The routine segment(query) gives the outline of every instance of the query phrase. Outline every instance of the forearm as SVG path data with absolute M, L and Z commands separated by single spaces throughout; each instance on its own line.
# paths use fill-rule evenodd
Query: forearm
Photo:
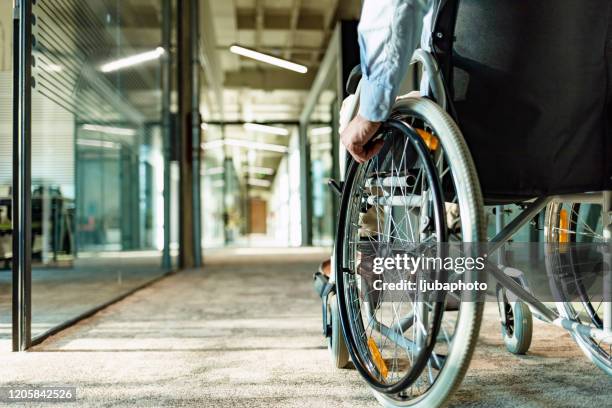
M 377 122 L 383 121 L 388 117 L 408 67 L 413 52 L 418 46 L 421 36 L 423 24 L 423 19 L 430 6 L 430 0 L 365 0 L 358 29 L 361 59 L 362 76 L 360 103 L 360 115 L 369 120 Z

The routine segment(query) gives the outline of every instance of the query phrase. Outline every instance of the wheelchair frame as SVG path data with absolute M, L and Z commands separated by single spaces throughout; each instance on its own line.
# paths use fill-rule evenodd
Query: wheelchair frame
M 501 286 L 513 294 L 515 298 L 526 303 L 535 315 L 541 320 L 567 330 L 572 333 L 590 337 L 600 342 L 612 345 L 612 301 L 604 302 L 603 321 L 602 329 L 592 327 L 561 316 L 558 312 L 552 309 L 539 300 L 525 287 L 513 277 L 506 274 L 503 266 L 496 265 L 489 271 Z M 488 243 L 486 256 L 489 257 L 499 250 L 511 239 L 514 234 L 550 204 L 555 203 L 570 202 L 584 204 L 602 204 L 602 219 L 604 223 L 604 237 L 608 242 L 612 242 L 612 191 L 604 191 L 546 196 L 520 202 L 527 205 L 513 220 L 502 228 Z M 428 76 L 429 89 L 432 97 L 446 111 L 448 107 L 447 94 L 441 71 L 433 55 L 422 49 L 417 49 L 413 55 L 411 64 L 421 64 L 424 75 Z M 402 337 L 394 328 L 388 327 L 378 321 L 375 315 L 368 309 L 368 317 L 374 322 L 376 330 L 404 349 L 412 348 L 413 344 Z M 328 296 L 334 289 L 333 277 L 322 296 L 323 300 L 323 333 L 329 335 L 326 306 Z M 393 197 L 382 202 L 383 196 L 375 204 L 392 206 L 405 204 L 406 197 Z M 603 293 L 608 296 L 612 291 L 612 274 L 609 270 L 604 279 Z M 602 255 L 604 264 L 612 265 L 612 247 L 607 247 Z M 406 180 L 383 180 L 379 183 L 395 185 Z M 350 108 L 354 116 L 358 108 L 358 98 L 355 98 L 354 104 Z M 403 317 L 402 327 L 411 325 L 410 317 Z M 333 180 L 330 184 L 337 193 L 341 193 L 341 189 Z M 360 85 L 355 92 L 359 95 Z
M 519 202 L 527 207 L 511 221 L 497 232 L 497 233 L 488 243 L 486 256 L 488 257 L 501 249 L 511 238 L 514 234 L 550 204 L 566 202 L 585 204 L 602 204 L 602 217 L 604 224 L 604 237 L 608 242 L 612 242 L 612 191 L 601 192 L 592 192 L 546 196 Z M 599 329 L 565 318 L 539 300 L 524 286 L 524 282 L 519 283 L 514 277 L 506 274 L 502 265 L 495 265 L 490 271 L 492 275 L 502 287 L 512 293 L 515 298 L 526 303 L 535 315 L 541 320 L 567 330 L 572 333 L 590 337 L 605 344 L 612 344 L 612 301 L 604 302 L 603 327 Z M 443 76 L 435 58 L 430 52 L 418 48 L 413 55 L 411 64 L 420 64 L 424 75 L 427 75 L 431 97 L 447 112 L 449 107 Z M 379 322 L 371 310 L 367 310 L 368 317 L 374 322 L 376 330 L 404 349 L 412 348 L 413 344 L 405 339 L 394 329 Z M 328 319 L 326 310 L 327 298 L 331 292 L 335 292 L 335 284 L 333 276 L 322 294 L 323 306 L 323 332 L 325 336 L 329 335 Z M 392 197 L 390 201 L 378 201 L 384 198 L 380 197 L 375 204 L 392 206 L 405 204 L 406 197 Z M 612 292 L 612 274 L 608 270 L 608 275 L 604 276 L 604 292 L 608 297 Z M 353 117 L 356 113 L 359 105 L 360 84 L 355 91 L 356 97 L 349 108 Z M 612 265 L 612 247 L 607 247 L 602 255 L 605 264 Z M 332 179 L 330 186 L 338 195 L 342 194 L 342 188 Z M 390 180 L 382 179 L 381 184 L 397 184 L 406 180 Z M 411 325 L 411 319 L 408 315 L 402 319 L 402 327 Z
M 545 196 L 520 203 L 529 203 L 527 207 L 489 241 L 487 256 L 489 256 L 499 249 L 521 228 L 551 203 L 570 202 L 585 204 L 602 204 L 603 233 L 606 242 L 612 242 L 612 191 L 603 191 L 601 192 L 593 192 Z M 542 320 L 567 330 L 573 333 L 585 335 L 607 344 L 612 344 L 612 301 L 604 302 L 603 323 L 603 328 L 599 329 L 588 326 L 563 317 L 540 301 L 511 277 L 505 274 L 501 268 L 496 267 L 491 269 L 491 274 L 503 287 L 511 292 L 519 299 L 525 302 Z M 414 53 L 411 64 L 420 63 L 423 68 L 423 73 L 427 75 L 432 98 L 445 110 L 447 105 L 447 94 L 443 79 L 442 73 L 433 55 L 423 49 L 419 49 Z M 609 296 L 612 292 L 612 274 L 609 270 L 604 279 L 603 294 Z M 607 246 L 602 256 L 604 264 L 612 265 L 612 247 Z
M 414 398 L 414 406 L 442 405 L 460 383 L 467 368 L 475 346 L 483 310 L 482 300 L 464 300 L 464 307 L 455 310 L 452 305 L 447 311 L 460 311 L 456 321 L 462 335 L 455 337 L 457 331 L 447 338 L 448 352 L 433 350 L 440 328 L 441 316 L 433 309 L 432 333 L 433 343 L 416 330 L 413 341 L 402 334 L 418 321 L 422 327 L 428 326 L 427 320 L 419 320 L 419 315 L 428 318 L 428 313 L 421 313 L 425 303 L 417 300 L 412 312 L 395 316 L 393 324 L 385 325 L 372 306 L 379 301 L 366 291 L 362 300 L 357 299 L 362 309 L 357 311 L 358 321 L 365 318 L 369 327 L 391 343 L 409 353 L 416 350 L 417 356 L 413 355 L 412 368 L 396 383 L 381 383 L 376 376 L 386 377 L 376 361 L 383 359 L 380 352 L 369 344 L 357 346 L 353 324 L 343 294 L 347 293 L 345 276 L 356 275 L 346 263 L 344 242 L 345 228 L 340 221 L 332 259 L 333 273 L 321 295 L 323 302 L 323 332 L 326 337 L 331 334 L 327 313 L 328 295 L 338 292 L 337 300 L 344 338 L 354 364 L 384 406 L 412 406 L 411 396 L 405 393 L 424 369 L 423 361 L 427 361 L 441 376 L 433 379 L 430 368 L 427 391 Z M 487 270 L 497 282 L 498 302 L 505 307 L 511 302 L 511 316 L 528 316 L 529 325 L 525 325 L 526 317 L 521 317 L 521 333 L 530 333 L 512 338 L 514 343 L 507 343 L 505 328 L 501 330 L 509 352 L 520 354 L 527 350 L 531 337 L 531 312 L 541 320 L 569 331 L 588 357 L 607 374 L 611 375 L 608 351 L 602 361 L 590 343 L 612 346 L 612 271 L 604 269 L 603 284 L 604 299 L 598 306 L 603 306 L 603 312 L 593 326 L 583 323 L 573 311 L 572 302 L 555 301 L 554 305 L 540 301 L 531 291 L 525 278 L 520 271 L 501 265 L 502 255 L 499 263 L 489 262 Z M 453 25 L 453 13 L 439 13 L 450 0 L 437 0 L 436 20 L 442 20 L 441 26 L 435 20 L 431 47 L 433 52 L 418 48 L 412 56 L 411 65 L 418 63 L 424 76 L 420 95 L 436 102 L 438 107 L 428 101 L 405 101 L 406 114 L 414 107 L 417 117 L 427 118 L 427 111 L 445 131 L 441 140 L 443 145 L 453 146 L 449 160 L 458 171 L 463 182 L 476 188 L 478 181 L 473 162 L 460 130 L 455 124 L 458 120 L 445 80 L 452 51 Z M 557 217 L 561 217 L 560 204 L 601 204 L 604 246 L 601 252 L 604 265 L 612 266 L 612 191 L 593 191 L 573 194 L 557 194 L 507 201 L 522 206 L 522 211 L 504 227 L 501 213 L 497 213 L 497 233 L 487 243 L 484 255 L 488 258 L 496 252 L 502 253 L 504 244 L 544 209 L 548 207 L 545 236 L 555 242 Z M 476 233 L 468 228 L 469 234 L 463 236 L 464 242 L 484 241 L 482 196 L 479 190 L 476 195 L 464 196 L 463 202 L 472 203 L 461 209 L 463 226 L 479 227 Z M 436 173 L 429 156 L 422 151 L 429 149 L 420 133 L 401 119 L 401 101 L 398 105 L 398 116 L 390 118 L 383 126 L 383 130 L 395 129 L 404 134 L 419 153 L 428 174 Z M 422 197 L 410 195 L 397 195 L 393 193 L 363 197 L 369 206 L 382 206 L 385 215 L 395 206 L 423 207 Z M 410 180 L 406 176 L 394 177 L 391 171 L 391 177 L 384 175 L 373 180 L 361 174 L 359 181 L 367 188 L 384 188 L 409 187 Z M 439 184 L 431 190 L 436 227 L 448 221 L 439 219 L 445 206 Z M 352 213 L 352 204 L 346 199 L 352 191 L 330 179 L 330 187 L 342 197 L 342 207 Z M 360 83 L 347 92 L 355 94 L 348 109 L 352 118 L 356 115 L 359 105 Z M 346 182 L 353 187 L 356 168 L 350 166 Z M 437 231 L 440 243 L 447 241 L 445 227 Z M 557 283 L 556 278 L 550 283 L 553 293 L 563 291 Z M 388 217 L 384 216 L 383 236 L 386 234 Z M 506 325 L 504 309 L 500 309 L 502 324 Z M 445 116 L 453 126 L 444 127 Z M 549 260 L 547 251 L 546 268 L 550 274 Z M 499 297 L 500 290 L 512 295 Z M 348 170 L 341 165 L 341 178 L 345 179 L 343 170 Z M 463 188 L 464 194 L 470 193 L 470 188 Z M 365 347 L 367 358 L 360 355 Z M 513 309 L 520 306 L 521 315 Z M 409 405 L 401 401 L 410 401 Z

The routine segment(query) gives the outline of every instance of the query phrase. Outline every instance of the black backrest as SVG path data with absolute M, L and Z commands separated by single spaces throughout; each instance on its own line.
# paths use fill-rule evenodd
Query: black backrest
M 612 58 L 611 53 L 612 0 L 447 0 L 444 11 L 438 14 L 433 39 L 446 74 L 458 120 L 476 162 L 485 196 L 524 196 L 596 190 L 612 187 L 612 145 L 611 106 Z

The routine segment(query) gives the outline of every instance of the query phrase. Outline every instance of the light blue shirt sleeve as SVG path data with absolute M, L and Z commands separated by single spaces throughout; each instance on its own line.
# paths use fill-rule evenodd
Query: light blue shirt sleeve
M 362 74 L 359 114 L 368 120 L 379 122 L 387 119 L 407 70 L 412 55 L 421 40 L 423 31 L 423 19 L 432 6 L 432 0 L 364 0 L 358 31 Z

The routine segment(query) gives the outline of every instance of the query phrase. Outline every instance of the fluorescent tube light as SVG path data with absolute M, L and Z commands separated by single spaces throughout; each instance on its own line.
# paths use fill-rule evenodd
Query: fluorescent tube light
M 98 132 L 126 136 L 132 136 L 136 135 L 136 130 L 131 128 L 125 128 L 106 126 L 90 124 L 86 124 L 82 126 L 83 130 L 93 131 Z
M 310 131 L 311 135 L 315 136 L 329 134 L 332 132 L 332 128 L 328 126 L 326 127 L 312 128 Z
M 239 55 L 253 59 L 276 66 L 296 72 L 304 74 L 308 71 L 307 67 L 303 65 L 292 62 L 263 53 L 236 45 L 232 45 L 229 50 L 233 53 Z
M 262 167 L 254 166 L 250 166 L 248 169 L 249 173 L 253 173 L 265 175 L 273 175 L 275 171 L 271 168 Z
M 105 73 L 114 71 L 125 68 L 131 66 L 137 65 L 145 62 L 157 59 L 166 52 L 163 47 L 157 47 L 156 49 L 142 53 L 119 59 L 105 64 L 100 67 L 100 70 Z
M 257 150 L 262 150 L 276 152 L 281 153 L 285 153 L 289 150 L 286 146 L 267 143 L 257 142 L 253 141 L 232 139 L 227 139 L 224 143 L 228 146 L 234 146 Z
M 269 187 L 271 186 L 271 182 L 267 180 L 253 178 L 249 178 L 248 180 L 248 184 L 253 186 L 262 187 Z
M 283 136 L 288 136 L 289 132 L 286 128 L 271 126 L 261 124 L 253 123 L 246 123 L 242 126 L 247 130 L 265 133 Z
M 286 146 L 274 144 L 258 142 L 248 140 L 230 139 L 224 140 L 217 140 L 209 142 L 202 143 L 201 148 L 208 150 L 218 148 L 225 146 L 243 147 L 248 149 L 269 151 L 274 152 L 281 153 L 285 153 L 289 150 Z
M 81 146 L 101 148 L 112 149 L 116 150 L 120 149 L 120 144 L 115 142 L 98 140 L 90 139 L 79 139 L 76 143 L 77 145 Z

